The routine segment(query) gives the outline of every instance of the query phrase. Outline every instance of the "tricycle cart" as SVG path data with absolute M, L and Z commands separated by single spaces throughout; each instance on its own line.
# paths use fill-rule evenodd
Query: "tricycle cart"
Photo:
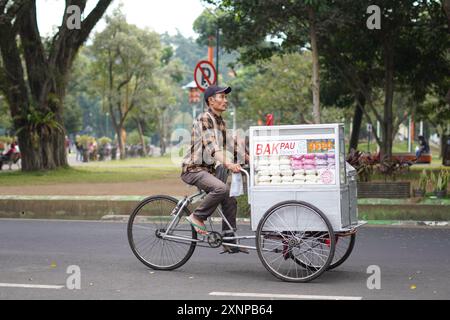
M 261 261 L 268 271 L 281 280 L 293 282 L 307 282 L 316 278 L 326 271 L 342 264 L 350 255 L 354 245 L 357 228 L 363 224 L 357 220 L 357 206 L 356 171 L 345 160 L 344 126 L 339 124 L 325 125 L 310 125 L 255 127 L 250 128 L 250 172 L 243 171 L 247 178 L 248 201 L 251 207 L 251 229 L 257 234 L 253 236 L 239 236 L 237 232 L 231 235 L 215 232 L 211 220 L 208 236 L 198 235 L 195 230 L 184 218 L 190 214 L 189 204 L 204 198 L 206 194 L 202 189 L 195 195 L 180 200 L 167 196 L 155 196 L 147 198 L 139 204 L 130 217 L 128 225 L 128 239 L 133 252 L 139 260 L 149 267 L 159 270 L 173 270 L 185 264 L 192 255 L 197 246 L 218 248 L 225 242 L 229 246 L 256 250 Z M 256 239 L 256 247 L 239 244 L 243 239 Z M 218 214 L 229 224 L 218 207 Z

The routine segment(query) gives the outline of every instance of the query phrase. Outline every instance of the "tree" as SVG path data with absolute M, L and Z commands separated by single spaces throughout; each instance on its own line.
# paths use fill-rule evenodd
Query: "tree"
M 428 121 L 434 128 L 440 137 L 441 145 L 440 157 L 442 158 L 445 144 L 444 140 L 446 136 L 450 135 L 450 103 L 445 95 L 446 90 L 450 87 L 450 78 L 446 78 L 440 86 L 436 86 L 427 94 L 423 103 L 417 108 L 417 118 L 420 120 Z
M 84 121 L 83 107 L 85 106 L 84 102 L 92 98 L 90 95 L 90 74 L 89 70 L 90 62 L 85 48 L 81 48 L 77 58 L 74 62 L 70 78 L 67 87 L 67 92 L 65 101 L 64 124 L 65 129 L 69 134 L 77 133 L 83 129 Z M 91 103 L 87 104 L 91 107 Z
M 148 30 L 142 30 L 133 25 L 128 24 L 119 7 L 111 16 L 106 17 L 107 25 L 106 29 L 95 36 L 92 52 L 96 62 L 97 85 L 106 99 L 106 104 L 112 119 L 113 126 L 117 134 L 121 160 L 125 158 L 125 149 L 126 133 L 124 127 L 125 121 L 134 108 L 145 100 L 146 90 L 154 86 L 154 79 L 153 74 L 160 65 L 161 47 L 159 35 Z
M 134 124 L 139 136 L 140 142 L 143 146 L 145 154 L 147 154 L 144 132 L 148 129 L 154 132 L 156 131 L 160 133 L 160 145 L 163 156 L 165 154 L 167 137 L 170 131 L 173 119 L 167 114 L 171 107 L 175 107 L 177 99 L 175 93 L 180 91 L 180 83 L 182 80 L 182 66 L 179 59 L 166 58 L 161 60 L 161 66 L 155 71 L 153 84 L 152 87 L 146 89 L 142 97 L 141 101 L 131 113 L 131 119 Z M 163 52 L 167 51 L 163 49 Z
M 325 2 L 320 0 L 282 1 L 248 1 L 204 0 L 217 6 L 218 22 L 225 34 L 221 44 L 230 49 L 242 48 L 241 61 L 252 63 L 261 58 L 269 58 L 275 52 L 299 52 L 302 47 L 310 50 L 312 55 L 311 89 L 313 98 L 313 114 L 315 123 L 320 123 L 320 86 L 318 37 L 317 36 L 319 25 L 327 22 L 317 18 L 317 14 L 326 9 Z M 206 18 L 198 17 L 198 26 L 205 28 L 196 30 L 203 36 L 209 32 L 208 23 L 199 23 Z M 269 37 L 278 40 L 269 42 L 265 39 Z
M 87 39 L 91 31 L 107 9 L 112 0 L 99 0 L 95 7 L 80 24 L 80 28 L 73 28 L 68 21 L 76 18 L 68 8 L 76 5 L 80 13 L 84 13 L 87 0 L 67 0 L 61 26 L 53 38 L 44 43 L 39 32 L 36 15 L 36 0 L 1 0 L 0 5 L 0 48 L 5 77 L 2 90 L 7 98 L 11 114 L 18 137 L 21 151 L 23 156 L 21 168 L 25 171 L 54 169 L 68 165 L 65 150 L 65 131 L 63 125 L 64 103 L 66 87 L 72 64 L 79 49 Z M 20 48 L 17 39 L 18 35 L 20 40 Z M 25 71 L 22 62 L 26 65 Z
M 308 51 L 302 54 L 288 54 L 281 56 L 273 56 L 270 60 L 260 63 L 258 74 L 253 77 L 247 87 L 242 93 L 246 107 L 239 113 L 246 118 L 256 120 L 264 120 L 267 113 L 277 113 L 277 123 L 283 124 L 304 123 L 313 123 L 314 116 L 311 112 L 310 107 L 312 103 L 311 94 L 309 88 L 312 60 L 311 55 Z
M 221 28 L 226 31 L 222 43 L 229 48 L 241 48 L 241 60 L 249 62 L 272 56 L 276 52 L 300 51 L 304 48 L 308 48 L 320 53 L 319 61 L 322 65 L 322 76 L 327 73 L 343 82 L 342 95 L 352 95 L 355 102 L 355 130 L 352 135 L 353 144 L 356 144 L 363 113 L 372 125 L 375 119 L 381 123 L 382 136 L 374 135 L 381 148 L 382 155 L 390 158 L 392 154 L 392 146 L 397 127 L 409 113 L 394 111 L 396 95 L 408 96 L 413 105 L 418 105 L 431 85 L 449 73 L 448 58 L 445 53 L 449 45 L 447 22 L 443 8 L 438 1 L 380 0 L 375 2 L 381 9 L 381 30 L 368 30 L 367 25 L 369 2 L 348 0 L 324 1 L 230 1 L 212 0 L 208 2 L 218 5 L 224 13 L 220 19 Z M 382 95 L 382 110 L 377 105 L 380 91 Z M 317 50 L 314 50 L 314 38 L 317 42 Z M 396 113 L 401 115 L 396 120 Z
M 326 70 L 344 84 L 345 90 L 350 91 L 356 102 L 355 118 L 361 119 L 362 112 L 374 127 L 375 123 L 374 118 L 381 123 L 382 133 L 380 137 L 374 133 L 376 139 L 381 148 L 382 156 L 391 157 L 393 141 L 399 126 L 416 108 L 433 85 L 449 75 L 449 60 L 445 53 L 449 44 L 449 39 L 445 25 L 445 19 L 439 3 L 426 1 L 378 1 L 377 3 L 381 8 L 381 30 L 370 30 L 365 28 L 367 3 L 347 0 L 341 0 L 330 3 L 328 15 L 333 16 L 319 33 L 319 41 L 322 59 Z M 395 110 L 396 101 L 404 103 Z M 382 104 L 381 109 L 378 105 L 379 100 Z

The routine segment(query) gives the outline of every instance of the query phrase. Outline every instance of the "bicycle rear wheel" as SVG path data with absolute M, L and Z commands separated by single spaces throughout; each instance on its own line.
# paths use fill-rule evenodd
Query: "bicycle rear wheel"
M 329 270 L 331 270 L 338 267 L 345 262 L 350 255 L 354 247 L 355 242 L 356 234 L 351 234 L 353 235 L 342 237 L 343 236 L 336 237 L 336 245 L 335 252 L 333 260 L 328 269 Z
M 153 196 L 142 201 L 134 210 L 129 219 L 127 231 L 129 244 L 133 252 L 138 259 L 147 266 L 156 270 L 173 270 L 180 267 L 186 263 L 192 255 L 196 246 L 196 242 L 188 240 L 197 239 L 197 234 L 192 226 L 184 221 L 183 217 L 190 215 L 189 211 L 186 207 L 178 217 L 171 215 L 177 205 L 178 200 L 172 197 L 166 196 Z M 166 235 L 180 237 L 182 239 L 168 239 L 164 237 Z M 166 232 L 170 225 L 170 232 Z

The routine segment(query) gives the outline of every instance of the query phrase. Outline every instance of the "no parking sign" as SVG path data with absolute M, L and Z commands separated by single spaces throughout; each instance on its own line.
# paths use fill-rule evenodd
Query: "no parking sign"
M 194 78 L 198 88 L 203 92 L 210 86 L 215 84 L 217 80 L 217 75 L 215 67 L 208 61 L 202 61 L 197 64 L 197 65 L 194 72 Z

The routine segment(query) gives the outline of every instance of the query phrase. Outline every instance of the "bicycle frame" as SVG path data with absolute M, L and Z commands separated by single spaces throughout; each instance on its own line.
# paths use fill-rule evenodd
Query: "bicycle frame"
M 179 202 L 177 206 L 178 210 L 172 213 L 174 217 L 173 219 L 165 231 L 166 232 L 159 235 L 164 239 L 171 240 L 175 240 L 191 242 L 202 243 L 207 242 L 208 236 L 203 236 L 202 239 L 196 239 L 170 234 L 174 231 L 173 227 L 179 219 L 181 219 L 184 208 L 188 207 L 196 198 L 200 198 L 196 201 L 201 201 L 207 194 L 205 191 L 201 190 L 198 193 L 191 196 L 187 196 Z M 223 213 L 219 206 L 217 209 L 219 215 L 223 220 L 230 230 L 233 230 L 236 236 L 232 237 L 223 237 L 222 240 L 226 241 L 250 239 L 256 239 L 256 236 L 238 236 L 236 231 L 231 225 Z M 257 250 L 256 245 L 255 247 L 249 246 L 239 245 L 241 244 L 226 243 L 227 246 L 248 249 L 253 250 Z M 212 230 L 214 233 L 214 230 L 211 217 L 208 220 Z M 242 170 L 248 177 L 250 175 L 244 170 Z

